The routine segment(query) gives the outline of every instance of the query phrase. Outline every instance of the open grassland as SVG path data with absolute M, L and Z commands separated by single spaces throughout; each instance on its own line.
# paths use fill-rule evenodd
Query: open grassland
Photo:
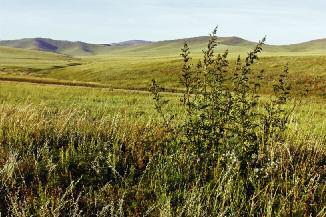
M 265 69 L 261 98 L 256 105 L 250 101 L 250 97 L 241 97 L 241 90 L 234 90 L 232 98 L 222 89 L 211 95 L 218 100 L 209 101 L 209 106 L 200 106 L 203 101 L 197 101 L 199 110 L 188 113 L 182 106 L 183 90 L 179 80 L 182 64 L 174 50 L 182 41 L 173 44 L 166 42 L 148 46 L 136 46 L 132 48 L 121 48 L 106 55 L 80 58 L 57 54 L 0 47 L 0 216 L 193 216 L 326 216 L 326 56 L 313 53 L 289 54 L 287 48 L 280 48 L 277 55 L 268 53 L 252 68 L 256 70 Z M 284 105 L 274 105 L 271 86 L 288 62 L 290 70 L 289 77 L 295 99 Z M 152 78 L 175 93 L 169 92 L 162 94 L 170 104 L 160 114 L 151 94 L 148 90 Z M 195 65 L 203 44 L 193 44 Z M 232 76 L 236 56 L 231 52 L 231 66 L 227 76 Z M 233 52 L 246 52 L 245 48 L 253 45 L 245 43 Z M 308 96 L 300 98 L 300 94 L 306 87 L 310 90 Z M 230 84 L 226 83 L 217 88 L 227 88 Z M 288 118 L 286 111 L 291 110 L 297 104 Z M 175 119 L 170 119 L 170 114 L 175 114 Z M 247 83 L 246 77 L 241 82 Z M 230 112 L 224 113 L 230 107 Z
M 116 88 L 122 87 L 131 89 L 138 88 L 145 88 L 150 85 L 150 81 L 154 78 L 167 88 L 172 88 L 176 89 L 181 87 L 179 80 L 179 72 L 182 66 L 179 58 L 141 58 L 113 58 L 105 57 L 101 58 L 88 58 L 86 63 L 81 65 L 57 70 L 44 76 L 57 79 L 79 80 L 83 81 L 104 83 Z M 262 58 L 260 63 L 255 66 L 257 70 L 265 69 L 265 88 L 267 88 L 266 84 L 270 83 L 283 70 L 284 66 L 288 63 L 290 70 L 290 75 L 294 89 L 298 89 L 308 87 L 314 95 L 323 95 L 326 88 L 326 56 L 304 56 L 284 57 L 266 57 Z M 231 61 L 230 69 L 234 68 L 235 60 Z M 195 66 L 197 63 L 196 59 L 193 60 Z
M 182 65 L 179 54 L 180 47 L 171 54 L 164 56 L 164 52 L 159 50 L 155 50 L 156 55 L 147 54 L 146 52 L 138 52 L 144 56 L 133 55 L 132 48 L 128 48 L 125 55 L 122 48 L 118 48 L 119 52 L 115 55 L 96 56 L 77 58 L 59 54 L 0 47 L 0 78 L 16 77 L 34 80 L 35 81 L 40 78 L 50 81 L 58 80 L 57 83 L 67 81 L 93 83 L 113 88 L 147 90 L 153 77 L 166 88 L 172 91 L 178 91 L 181 87 L 179 80 L 179 73 Z M 272 53 L 266 52 L 259 63 L 254 67 L 258 70 L 265 69 L 265 79 L 263 85 L 263 92 L 269 93 L 268 84 L 273 81 L 282 70 L 285 64 L 288 64 L 290 69 L 290 76 L 294 91 L 299 92 L 308 87 L 311 95 L 324 96 L 326 87 L 326 55 L 309 55 L 309 53 L 302 53 L 278 52 Z M 230 74 L 235 66 L 236 52 L 230 53 Z M 193 64 L 196 65 L 198 61 L 200 52 L 198 48 L 193 54 Z M 242 57 L 246 53 L 242 50 Z M 201 43 L 197 46 L 204 47 Z M 223 46 L 220 51 L 225 51 Z
M 152 96 L 149 92 L 122 90 L 112 90 L 105 88 L 73 87 L 58 85 L 35 84 L 15 82 L 0 82 L 0 103 L 4 106 L 32 106 L 30 108 L 45 107 L 49 110 L 57 111 L 67 109 L 86 112 L 93 117 L 97 117 L 109 116 L 113 117 L 116 115 L 126 118 L 131 118 L 135 121 L 149 121 L 153 119 L 159 119 L 154 108 Z M 306 97 L 297 97 L 297 100 L 303 100 L 295 110 L 293 118 L 293 127 L 300 127 L 309 134 L 320 135 L 322 138 L 326 136 L 326 106 L 326 100 L 322 97 L 308 96 Z M 177 106 L 179 103 L 180 94 L 168 93 L 164 95 L 172 102 L 170 109 L 172 111 L 178 112 Z M 262 98 L 268 98 L 268 94 L 266 96 Z
M 29 50 L 20 49 L 5 47 L 0 47 L 0 70 L 2 73 L 23 74 L 25 75 L 30 73 L 51 70 L 58 68 L 69 66 L 74 64 L 73 58 L 64 55 L 52 53 Z
M 154 108 L 150 93 L 141 93 L 129 91 L 113 91 L 109 89 L 95 88 L 69 87 L 53 85 L 30 84 L 26 83 L 4 82 L 0 82 L 0 102 L 4 105 L 10 105 L 14 106 L 25 105 L 25 106 L 29 105 L 33 107 L 43 106 L 53 110 L 72 109 L 88 112 L 92 116 L 101 116 L 112 115 L 143 117 L 149 119 L 154 113 Z
M 112 88 L 135 89 L 140 89 L 147 90 L 150 84 L 151 79 L 155 78 L 167 88 L 174 89 L 178 89 L 182 87 L 179 81 L 179 73 L 181 66 L 180 60 L 176 58 L 134 58 L 112 57 L 96 57 L 79 60 L 70 65 L 66 61 L 62 67 L 56 66 L 57 62 L 53 61 L 51 66 L 42 66 L 43 70 L 24 65 L 19 68 L 14 70 L 3 63 L 3 69 L 0 76 L 3 77 L 17 76 L 31 78 L 38 78 L 62 80 L 82 82 L 92 82 L 106 85 Z M 296 57 L 266 57 L 262 58 L 261 62 L 256 66 L 257 70 L 265 68 L 265 75 L 266 79 L 263 85 L 266 93 L 269 91 L 266 84 L 270 83 L 282 71 L 285 64 L 289 64 L 291 81 L 293 81 L 293 89 L 298 90 L 308 88 L 312 95 L 324 96 L 326 87 L 326 68 L 325 64 L 326 60 L 326 56 L 304 56 Z M 229 67 L 234 69 L 234 64 Z M 28 61 L 34 62 L 33 59 Z
M 188 157 L 177 153 L 160 155 L 159 150 L 165 142 L 166 133 L 160 125 L 161 120 L 155 112 L 151 94 L 126 91 L 111 91 L 107 89 L 6 82 L 0 82 L 0 174 L 0 212 L 6 215 L 19 215 L 58 216 L 62 214 L 86 216 L 141 216 L 145 213 L 150 216 L 171 216 L 184 215 L 188 216 L 235 215 L 262 213 L 270 216 L 279 215 L 295 215 L 299 216 L 311 214 L 321 216 L 325 216 L 325 174 L 326 110 L 324 98 L 312 97 L 303 99 L 303 103 L 295 109 L 285 141 L 270 149 L 275 156 L 273 164 L 252 175 L 255 189 L 251 200 L 247 201 L 243 186 L 242 179 L 237 172 L 237 164 L 235 160 L 229 167 L 218 166 L 210 182 L 204 185 L 200 183 L 201 173 L 194 174 Z M 176 94 L 166 94 L 173 104 L 178 104 L 180 95 Z M 178 108 L 171 106 L 170 110 L 178 112 Z M 194 180 L 187 180 L 193 176 Z

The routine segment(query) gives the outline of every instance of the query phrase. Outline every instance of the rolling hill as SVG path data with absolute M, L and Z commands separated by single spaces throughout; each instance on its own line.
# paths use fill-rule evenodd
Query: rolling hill
M 110 45 L 117 46 L 126 46 L 139 45 L 143 45 L 153 43 L 152 41 L 140 40 L 127 40 L 129 41 L 125 41 L 117 43 L 113 43 Z
M 289 51 L 296 52 L 309 52 L 313 51 L 320 52 L 325 52 L 326 50 L 326 38 L 322 39 L 319 39 L 306 42 L 298 44 L 294 44 L 290 45 L 280 46 L 282 47 L 289 50 Z
M 208 37 L 196 37 L 183 39 L 149 43 L 110 45 L 98 45 L 75 42 L 48 40 L 41 41 L 29 40 L 11 41 L 1 42 L 2 45 L 23 47 L 25 49 L 0 46 L 0 76 L 23 76 L 29 79 L 36 78 L 61 80 L 75 82 L 93 82 L 110 86 L 114 88 L 135 89 L 147 89 L 152 78 L 156 78 L 158 82 L 168 88 L 175 89 L 181 87 L 178 78 L 182 62 L 179 54 L 185 40 L 189 42 L 194 63 L 207 43 Z M 326 39 L 322 39 L 293 45 L 279 46 L 268 45 L 264 47 L 263 57 L 257 67 L 266 69 L 268 78 L 276 77 L 287 63 L 290 68 L 290 75 L 296 86 L 309 85 L 316 95 L 323 95 L 325 91 L 326 67 L 325 63 L 326 59 Z M 231 52 L 230 59 L 232 67 L 234 55 L 240 53 L 243 58 L 248 50 L 255 46 L 255 43 L 236 37 L 220 38 L 221 43 L 217 51 L 223 51 L 228 48 Z
M 10 47 L 58 53 L 74 56 L 112 55 L 127 56 L 174 56 L 179 54 L 180 49 L 183 45 L 184 41 L 188 41 L 192 52 L 195 54 L 199 54 L 206 46 L 208 40 L 208 36 L 203 36 L 199 37 L 187 38 L 182 39 L 161 41 L 155 42 L 140 40 L 134 40 L 111 44 L 91 44 L 83 42 L 75 42 L 60 40 L 56 40 L 45 38 L 34 38 L 15 40 L 0 41 L 0 46 L 5 46 Z M 270 53 L 298 53 L 302 52 L 309 53 L 326 53 L 326 39 L 320 39 L 298 44 L 286 45 L 265 45 L 264 51 Z M 220 45 L 216 50 L 220 52 L 229 49 L 230 53 L 244 53 L 253 47 L 256 43 L 237 37 L 219 37 Z
M 51 70 L 60 68 L 79 64 L 77 59 L 71 57 L 67 55 L 55 53 L 17 48 L 6 47 L 0 46 L 0 74 L 4 73 L 17 74 L 23 74 L 38 73 L 45 70 Z
M 110 45 L 104 45 L 92 44 L 81 42 L 75 42 L 60 40 L 56 40 L 45 38 L 28 38 L 26 39 L 14 40 L 0 41 L 0 46 L 5 46 L 9 47 L 26 49 L 31 50 L 36 50 L 41 51 L 52 52 L 64 54 L 75 56 L 82 55 L 92 55 L 100 53 L 105 51 Z

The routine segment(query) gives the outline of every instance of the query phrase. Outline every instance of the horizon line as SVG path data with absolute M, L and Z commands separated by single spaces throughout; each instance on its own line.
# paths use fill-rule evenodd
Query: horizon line
M 111 42 L 97 43 L 90 42 L 78 40 L 61 39 L 49 37 L 27 37 L 12 39 L 0 39 L 0 43 L 2 41 L 15 41 L 27 39 L 48 39 L 56 41 L 62 41 L 78 43 L 79 42 L 88 44 L 99 45 L 118 45 L 122 43 L 134 41 L 142 41 L 151 43 L 155 43 L 171 41 L 183 40 L 196 38 L 207 37 L 211 37 L 208 35 L 202 35 L 200 36 L 186 37 L 170 39 L 158 40 L 137 39 L 133 39 L 115 42 Z M 274 43 L 273 44 L 265 43 L 267 45 L 278 46 L 282 46 L 293 45 L 311 42 L 326 39 L 326 37 L 322 37 L 324 38 L 317 38 L 309 40 L 302 41 L 295 43 L 282 44 Z M 237 38 L 250 42 L 254 43 L 258 43 L 258 41 L 255 41 L 249 40 L 239 36 L 216 36 L 219 38 Z M 268 35 L 267 37 L 267 42 L 268 40 Z

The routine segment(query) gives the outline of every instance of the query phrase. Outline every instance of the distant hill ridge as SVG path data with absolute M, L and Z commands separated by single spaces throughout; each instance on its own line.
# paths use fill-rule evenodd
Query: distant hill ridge
M 113 46 L 127 46 L 142 45 L 154 43 L 155 42 L 143 40 L 128 40 L 130 41 L 126 41 L 115 43 L 110 44 Z
M 27 38 L 25 39 L 0 41 L 0 46 L 5 46 L 9 47 L 26 49 L 43 51 L 59 53 L 63 54 L 76 55 L 90 55 L 95 54 L 96 51 L 102 49 L 104 50 L 107 46 L 103 45 L 91 44 L 79 41 L 75 42 L 63 40 L 55 40 L 47 38 Z
M 171 54 L 179 51 L 184 41 L 188 41 L 191 47 L 199 51 L 204 48 L 208 40 L 208 36 L 199 36 L 201 37 L 196 37 L 172 40 L 168 40 L 155 42 L 142 40 L 133 40 L 110 44 L 94 44 L 77 41 L 75 42 L 63 40 L 55 40 L 47 38 L 28 38 L 16 40 L 8 40 L 0 41 L 0 46 L 50 52 L 75 56 L 95 55 L 116 54 L 120 53 L 133 55 L 162 53 L 163 54 Z M 297 44 L 285 45 L 266 45 L 266 50 L 272 52 L 326 52 L 326 38 L 324 39 L 319 39 Z M 218 37 L 221 44 L 229 47 L 235 51 L 244 51 L 257 43 L 246 40 L 242 38 L 232 36 L 234 37 Z

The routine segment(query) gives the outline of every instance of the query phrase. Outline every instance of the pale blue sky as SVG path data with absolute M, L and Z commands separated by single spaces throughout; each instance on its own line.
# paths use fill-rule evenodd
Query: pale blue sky
M 267 34 L 269 44 L 282 44 L 295 43 L 320 38 L 326 38 L 326 0 L 178 0 L 53 0 L 0 0 L 0 40 L 30 37 L 48 37 L 56 39 L 77 40 L 96 43 L 107 43 L 135 39 L 154 40 L 152 41 L 189 37 L 203 35 L 207 35 L 216 24 L 220 25 L 219 36 L 238 36 L 255 42 Z

